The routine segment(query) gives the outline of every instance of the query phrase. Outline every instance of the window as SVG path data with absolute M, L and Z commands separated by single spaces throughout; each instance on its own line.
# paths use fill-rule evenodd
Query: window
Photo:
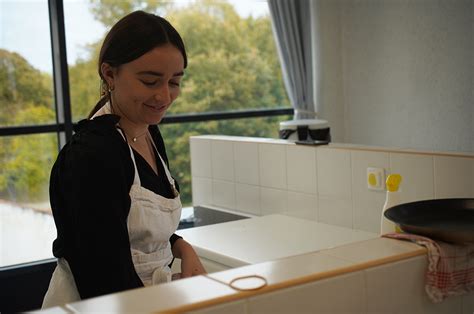
M 278 121 L 287 120 L 291 110 L 283 86 L 280 67 L 272 35 L 267 3 L 259 0 L 205 1 L 182 1 L 168 2 L 135 0 L 131 1 L 70 0 L 58 1 L 47 0 L 21 1 L 0 0 L 0 258 L 0 267 L 23 263 L 52 257 L 51 245 L 56 233 L 50 209 L 48 192 L 50 171 L 58 152 L 58 148 L 64 144 L 73 123 L 85 118 L 99 98 L 99 82 L 96 63 L 99 49 L 107 29 L 120 17 L 136 9 L 154 12 L 169 19 L 182 35 L 187 47 L 189 63 L 182 85 L 182 93 L 160 126 L 166 142 L 172 170 L 182 189 L 182 199 L 185 206 L 191 205 L 191 183 L 189 153 L 189 136 L 203 134 L 222 134 L 247 136 L 278 137 Z M 59 48 L 62 43 L 66 45 L 69 75 L 65 79 L 65 74 L 52 67 L 64 61 L 65 53 Z M 70 99 L 54 90 L 53 79 L 63 81 L 70 94 Z M 61 32 L 52 41 L 50 29 L 57 30 L 64 23 L 65 28 L 65 42 Z M 265 113 L 244 110 L 269 108 Z M 50 19 L 49 10 L 59 13 Z M 235 119 L 235 110 L 239 119 Z
M 1 243 L 0 266 L 5 266 L 19 263 L 23 263 L 52 257 L 51 245 L 56 236 L 56 232 L 50 208 L 48 193 L 50 171 L 57 154 L 57 134 L 44 134 L 4 137 L 0 137 L 0 157 L 2 161 L 2 168 L 0 172 L 0 217 L 0 239 Z
M 32 2 L 0 1 L 0 116 L 0 126 L 15 126 L 48 123 L 55 123 L 54 111 L 51 50 L 51 44 L 49 36 L 48 2 L 45 0 Z M 44 37 L 34 36 L 38 33 L 48 34 Z M 34 20 L 35 23 L 24 23 L 28 20 Z
M 265 1 L 235 1 L 231 2 L 221 1 L 185 1 L 173 2 L 118 1 L 112 2 L 90 1 L 66 1 L 64 6 L 70 82 L 72 114 L 74 122 L 85 118 L 99 97 L 99 79 L 97 73 L 97 60 L 100 47 L 107 30 L 122 16 L 135 9 L 142 9 L 165 16 L 177 29 L 183 37 L 187 50 L 189 62 L 183 82 L 181 95 L 170 109 L 169 115 L 186 113 L 213 112 L 259 108 L 289 107 L 289 102 L 283 87 L 280 66 L 272 33 L 268 7 Z
M 58 151 L 57 133 L 9 136 L 0 136 L 0 239 L 1 245 L 0 266 L 4 266 L 52 257 L 51 243 L 55 235 L 54 223 L 50 212 L 48 186 L 50 170 Z M 49 16 L 47 0 L 41 1 L 0 1 L 0 127 L 21 128 L 55 123 L 56 119 L 53 88 L 51 43 L 49 33 Z M 36 36 L 36 34 L 46 34 L 46 36 Z M 28 23 L 24 21 L 34 21 L 34 23 Z
M 151 2 L 141 1 L 65 1 L 66 42 L 67 40 L 72 113 L 74 122 L 85 118 L 98 100 L 100 87 L 97 71 L 97 63 L 100 47 L 107 31 L 119 18 L 136 9 L 143 9 L 148 12 L 154 12 L 165 17 L 175 26 L 182 36 L 187 49 L 188 65 L 181 86 L 181 94 L 171 107 L 167 115 L 236 111 L 248 109 L 290 107 L 283 85 L 280 65 L 272 32 L 267 1 L 240 0 L 230 1 L 155 1 Z M 265 137 L 277 137 L 278 122 L 289 118 L 282 117 L 270 119 L 260 119 L 258 124 L 255 119 L 201 123 L 189 123 L 170 126 L 163 124 L 164 137 L 170 159 L 170 165 L 182 188 L 182 200 L 184 205 L 191 206 L 191 198 L 189 164 L 189 135 L 208 134 L 250 135 Z

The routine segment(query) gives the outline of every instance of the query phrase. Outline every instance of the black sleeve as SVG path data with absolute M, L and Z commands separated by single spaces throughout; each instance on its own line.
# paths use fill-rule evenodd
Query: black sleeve
M 102 148 L 85 149 L 80 146 L 70 148 L 59 157 L 53 169 L 51 177 L 51 196 L 53 212 L 58 229 L 58 241 L 70 266 L 80 295 L 83 299 L 144 286 L 135 270 L 131 256 L 130 243 L 128 235 L 127 220 L 130 207 L 129 188 L 130 175 L 127 171 L 126 158 L 125 154 L 117 156 L 117 151 L 106 149 L 107 145 Z
M 176 234 L 172 234 L 170 238 L 170 243 L 172 248 L 174 244 L 178 239 L 182 239 L 182 237 Z

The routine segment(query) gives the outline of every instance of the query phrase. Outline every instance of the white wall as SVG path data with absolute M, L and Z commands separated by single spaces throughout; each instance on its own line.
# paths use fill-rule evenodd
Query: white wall
M 342 0 L 321 0 L 317 7 L 321 40 L 322 80 L 320 112 L 321 117 L 330 121 L 334 141 L 361 144 L 448 151 L 474 151 L 474 110 L 473 79 L 474 65 L 473 32 L 474 0 Z

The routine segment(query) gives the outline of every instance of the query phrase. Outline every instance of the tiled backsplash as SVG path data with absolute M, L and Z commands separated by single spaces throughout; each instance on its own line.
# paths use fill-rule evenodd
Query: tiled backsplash
M 367 167 L 383 168 L 386 176 L 391 173 L 400 173 L 403 178 L 400 190 L 402 202 L 406 202 L 425 199 L 459 197 L 474 197 L 474 154 L 423 152 L 339 144 L 331 144 L 327 146 L 301 146 L 281 140 L 224 136 L 191 136 L 191 159 L 193 198 L 194 205 L 209 205 L 252 214 L 259 216 L 276 213 L 280 213 L 321 222 L 374 232 L 379 232 L 381 212 L 385 198 L 385 191 L 375 191 L 367 189 Z

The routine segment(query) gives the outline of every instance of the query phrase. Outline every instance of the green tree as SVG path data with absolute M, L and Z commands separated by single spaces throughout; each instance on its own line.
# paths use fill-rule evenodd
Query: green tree
M 3 194 L 8 193 L 9 198 L 20 202 L 43 201 L 48 199 L 48 184 L 49 176 L 52 165 L 57 152 L 57 145 L 56 134 L 46 134 L 23 136 L 17 136 L 10 138 L 2 138 L 3 144 L 9 149 L 2 162 L 3 167 L 0 173 L 0 190 L 3 190 Z M 47 107 L 32 104 L 17 114 L 14 121 L 21 126 L 30 123 L 38 123 L 47 119 L 54 119 L 54 112 Z
M 51 123 L 55 120 L 52 98 L 52 80 L 49 74 L 42 73 L 30 65 L 23 57 L 16 53 L 0 49 L 0 125 L 33 125 Z M 2 165 L 0 169 L 0 194 L 16 201 L 44 201 L 47 197 L 47 185 L 53 157 L 57 154 L 56 134 L 51 134 L 41 135 L 6 137 L 0 138 L 0 161 Z
M 230 4 L 219 1 L 201 1 L 184 8 L 169 10 L 167 17 L 183 36 L 188 51 L 189 65 L 182 86 L 182 94 L 170 109 L 170 114 L 210 111 L 223 111 L 288 106 L 288 101 L 283 87 L 280 67 L 268 17 L 242 19 Z M 191 203 L 191 182 L 189 156 L 189 136 L 203 134 L 217 134 L 264 137 L 277 137 L 278 120 L 284 120 L 280 118 L 225 120 L 202 123 L 189 123 L 177 125 L 162 125 L 164 139 L 180 139 L 167 142 L 169 153 L 172 158 L 172 165 L 181 184 L 184 203 Z
M 32 105 L 42 107 L 53 108 L 52 97 L 52 79 L 49 74 L 43 73 L 33 67 L 19 54 L 2 49 L 0 49 L 0 125 L 10 125 L 15 124 L 15 116 L 24 109 Z M 45 117 L 46 120 L 36 121 L 39 123 L 52 123 L 55 118 Z M 34 124 L 31 120 L 28 124 Z
M 85 118 L 99 99 L 100 93 L 100 81 L 97 67 L 97 63 L 100 47 L 100 43 L 96 43 L 86 47 L 88 54 L 88 58 L 77 60 L 75 65 L 69 67 L 70 94 L 72 114 L 73 120 L 77 120 Z
M 174 5 L 170 2 L 164 2 L 153 0 L 137 0 L 127 1 L 105 0 L 89 0 L 91 13 L 93 14 L 96 20 L 100 22 L 105 26 L 110 27 L 119 19 L 129 13 L 136 10 L 142 10 L 148 12 L 162 13 Z

